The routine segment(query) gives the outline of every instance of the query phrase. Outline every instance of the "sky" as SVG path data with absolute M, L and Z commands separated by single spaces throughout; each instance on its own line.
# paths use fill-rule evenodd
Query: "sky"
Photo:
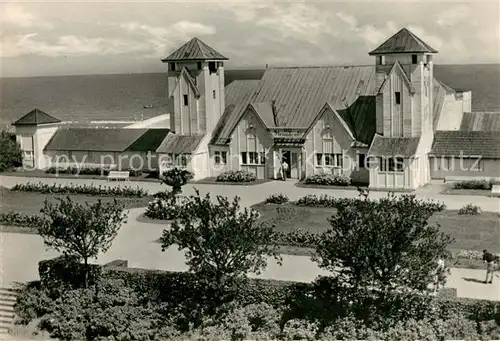
M 49 2 L 45 1 L 4 2 L 0 4 L 0 52 L 2 77 L 25 77 L 50 75 L 161 72 L 167 68 L 159 61 L 193 37 L 197 37 L 230 59 L 225 68 L 263 68 L 267 64 L 271 66 L 328 65 L 356 65 L 374 63 L 368 53 L 400 29 L 406 27 L 440 52 L 434 59 L 436 64 L 500 63 L 499 1 L 459 3 L 446 1 L 395 2 L 363 1 L 350 2 L 326 1 L 275 2 L 269 1 L 177 1 L 161 2 L 115 1 L 84 2 L 71 1 Z

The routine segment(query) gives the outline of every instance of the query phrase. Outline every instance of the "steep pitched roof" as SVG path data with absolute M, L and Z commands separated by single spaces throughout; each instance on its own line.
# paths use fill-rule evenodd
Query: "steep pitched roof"
M 35 125 L 55 123 L 59 123 L 62 122 L 58 119 L 38 109 L 34 109 L 13 123 L 14 126 L 27 125 Z
M 157 149 L 156 152 L 161 153 L 171 153 L 176 154 L 191 153 L 195 151 L 202 139 L 203 139 L 204 135 L 196 135 L 192 136 L 184 135 L 170 134 Z
M 451 156 L 460 157 L 461 155 L 465 156 L 472 156 L 486 158 L 500 158 L 500 134 L 496 131 L 438 131 L 435 133 L 431 153 L 432 155 L 441 156 Z
M 266 128 L 271 128 L 275 127 L 274 116 L 273 112 L 272 103 L 270 102 L 266 102 L 262 103 L 251 103 L 250 106 L 255 112 L 259 117 Z
M 400 72 L 404 81 L 409 89 L 410 93 L 415 93 L 415 90 L 406 72 L 398 61 L 397 61 L 391 66 L 390 71 L 386 73 L 387 75 L 386 79 L 384 81 L 381 86 L 379 90 L 380 94 L 384 88 L 388 83 L 389 77 L 392 73 L 396 72 L 396 70 Z
M 128 128 L 114 129 L 80 128 L 70 128 L 68 129 L 58 129 L 44 149 L 46 150 L 93 151 L 122 152 L 127 151 L 131 148 L 130 151 L 155 151 L 163 140 L 168 136 L 169 129 L 126 129 Z
M 194 60 L 198 61 L 203 60 L 228 60 L 228 59 L 196 37 L 194 37 L 171 54 L 165 58 L 161 62 Z
M 414 34 L 407 29 L 403 28 L 387 40 L 374 50 L 369 53 L 369 55 L 387 54 L 396 53 L 437 53 L 438 51 L 431 47 Z
M 366 145 L 371 143 L 376 132 L 376 96 L 360 96 L 347 108 L 337 109 L 337 111 L 347 124 L 352 132 L 356 141 Z M 361 144 L 357 145 L 361 147 Z
M 500 112 L 465 112 L 462 118 L 460 130 L 467 131 L 495 131 L 500 132 Z
M 226 125 L 228 120 L 235 114 L 235 108 L 245 102 L 248 107 L 249 99 L 254 93 L 260 83 L 260 80 L 238 80 L 232 82 L 225 87 L 225 102 L 226 106 L 224 112 L 216 126 L 213 133 L 214 138 L 212 139 L 211 143 L 216 144 L 222 144 L 226 143 L 227 138 L 222 137 L 219 139 L 220 133 Z
M 380 135 L 376 134 L 373 140 L 370 148 L 367 155 L 375 156 L 396 157 L 410 157 L 415 155 L 418 145 L 420 138 L 418 137 L 413 137 L 409 138 L 399 137 L 391 138 L 393 137 L 384 137 Z
M 433 96 L 434 103 L 433 104 L 433 129 L 435 132 L 438 126 L 441 116 L 442 109 L 444 105 L 447 92 L 446 89 L 441 82 L 434 78 L 433 83 L 434 87 L 433 88 L 434 91 Z
M 311 123 L 310 127 L 308 129 L 307 134 L 313 128 L 316 123 L 321 117 L 325 112 L 325 109 L 329 109 L 337 119 L 341 125 L 347 133 L 353 140 L 355 139 L 354 135 L 349 126 L 335 108 L 336 105 L 329 102 L 327 102 L 319 112 L 312 122 Z
M 372 96 L 376 94 L 375 85 L 375 68 L 371 66 L 337 66 L 329 67 L 268 68 L 253 92 L 248 94 L 237 103 L 223 116 L 224 120 L 220 127 L 214 134 L 216 140 L 227 140 L 240 120 L 244 112 L 250 103 L 260 103 L 274 100 L 280 127 L 289 128 L 308 128 L 321 108 L 326 102 L 347 104 L 352 103 L 360 96 Z

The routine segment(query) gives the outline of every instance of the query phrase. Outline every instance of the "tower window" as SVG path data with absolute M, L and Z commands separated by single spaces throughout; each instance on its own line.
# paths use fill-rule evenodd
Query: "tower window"
M 216 99 L 216 90 L 213 90 L 213 99 Z
M 217 63 L 215 62 L 209 62 L 208 65 L 210 74 L 211 73 L 216 73 L 217 71 Z
M 184 95 L 183 96 L 183 100 L 184 106 L 188 106 L 188 95 L 186 94 Z
M 384 63 L 384 56 L 380 55 L 379 57 L 378 55 L 378 63 L 379 65 L 383 65 Z
M 169 63 L 169 70 L 171 71 L 175 71 L 175 63 Z
M 202 70 L 202 62 L 197 62 L 197 66 L 198 70 Z
M 395 104 L 400 104 L 401 100 L 400 96 L 400 92 L 395 92 Z
M 412 64 L 417 64 L 418 60 L 418 59 L 417 55 L 413 54 L 415 55 L 412 55 Z

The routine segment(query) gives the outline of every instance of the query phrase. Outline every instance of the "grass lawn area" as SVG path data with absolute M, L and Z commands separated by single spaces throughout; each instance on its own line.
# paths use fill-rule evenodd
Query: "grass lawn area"
M 457 211 L 445 211 L 435 215 L 429 220 L 433 223 L 438 223 L 441 230 L 455 238 L 455 242 L 450 247 L 450 251 L 454 253 L 460 250 L 472 250 L 481 251 L 486 248 L 491 252 L 500 252 L 500 228 L 499 221 L 500 217 L 497 213 L 485 212 L 477 216 L 458 215 Z M 259 221 L 264 221 L 270 219 L 277 219 L 276 230 L 286 232 L 301 229 L 308 230 L 319 234 L 329 228 L 328 218 L 335 214 L 336 210 L 333 208 L 326 208 L 306 207 L 296 206 L 292 203 L 283 204 L 283 205 L 259 203 L 252 207 L 262 213 Z M 294 247 L 282 246 L 283 253 L 299 255 L 310 255 L 313 250 Z M 472 260 L 460 260 L 456 267 L 463 265 L 469 268 L 479 267 L 484 268 L 483 263 Z
M 56 202 L 56 197 L 65 197 L 68 195 L 51 195 L 31 192 L 11 191 L 2 187 L 0 190 L 0 196 L 2 204 L 0 206 L 0 213 L 6 213 L 10 211 L 17 212 L 23 214 L 39 214 L 40 210 L 43 206 L 46 199 L 52 202 Z M 129 198 L 117 197 L 118 201 L 124 204 L 126 209 L 142 207 L 146 207 L 153 197 L 136 198 Z M 69 196 L 71 199 L 79 203 L 94 202 L 100 199 L 104 202 L 111 202 L 115 198 L 107 196 L 70 195 Z M 9 226 L 2 226 L 0 231 L 4 232 L 33 233 L 31 229 L 25 227 Z

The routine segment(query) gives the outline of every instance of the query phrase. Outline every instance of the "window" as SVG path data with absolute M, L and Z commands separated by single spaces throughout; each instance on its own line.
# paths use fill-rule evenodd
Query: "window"
M 322 166 L 323 164 L 323 154 L 317 153 L 316 154 L 316 162 L 317 166 Z
M 184 106 L 188 106 L 188 95 L 186 94 L 184 95 L 183 96 L 183 100 Z
M 365 154 L 358 154 L 358 168 L 365 168 L 365 156 L 366 158 Z
M 403 172 L 404 170 L 404 160 L 402 157 L 390 158 L 383 157 L 379 157 L 378 159 L 379 167 L 379 171 L 382 172 Z
M 225 151 L 215 151 L 214 154 L 214 160 L 215 164 L 221 165 L 225 165 L 227 162 L 227 152 Z
M 188 159 L 188 158 L 186 154 L 174 154 L 174 165 L 180 167 L 187 167 Z
M 401 100 L 400 92 L 395 92 L 395 104 L 400 104 Z
M 216 99 L 216 90 L 213 90 L 213 99 Z
M 197 62 L 197 68 L 198 70 L 202 70 L 202 62 Z
M 377 57 L 378 61 L 379 66 L 380 65 L 383 65 L 384 63 L 384 56 L 381 55 Z
M 175 65 L 175 63 L 169 63 L 169 70 L 171 71 L 175 71 L 176 70 Z
M 413 56 L 412 54 L 412 64 L 417 64 L 418 60 L 418 56 L 414 54 Z
M 341 153 L 329 154 L 318 154 L 317 152 L 316 156 L 316 160 L 317 166 L 323 166 L 323 162 L 324 162 L 324 166 L 331 167 L 342 167 L 343 165 L 343 156 Z
M 208 64 L 209 72 L 210 74 L 218 72 L 217 71 L 217 63 L 215 62 L 209 62 Z
M 265 153 L 263 152 L 242 152 L 241 155 L 241 164 L 244 165 L 264 165 L 265 163 Z

